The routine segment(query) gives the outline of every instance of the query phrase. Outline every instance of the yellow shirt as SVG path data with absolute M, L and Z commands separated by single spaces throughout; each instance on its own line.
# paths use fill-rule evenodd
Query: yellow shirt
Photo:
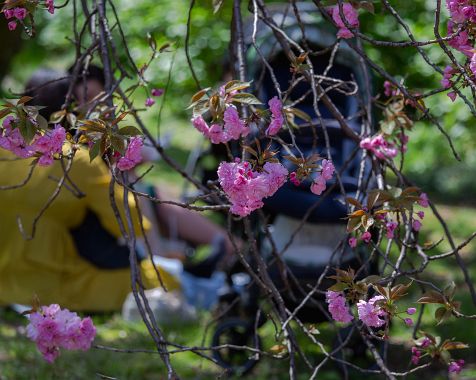
M 77 253 L 70 231 L 81 224 L 88 209 L 97 215 L 103 227 L 115 236 L 120 237 L 120 230 L 112 209 L 109 196 L 110 175 L 107 166 L 97 157 L 91 164 L 86 150 L 78 150 L 68 177 L 86 196 L 79 199 L 64 186 L 55 200 L 46 210 L 37 223 L 34 238 L 26 241 L 19 229 L 17 218 L 21 220 L 26 235 L 31 235 L 33 221 L 52 195 L 63 172 L 59 161 L 48 167 L 35 167 L 33 174 L 25 186 L 8 190 L 0 190 L 0 305 L 13 303 L 30 304 L 33 296 L 37 294 L 42 304 L 57 303 L 72 310 L 105 311 L 120 309 L 125 297 L 131 290 L 129 269 L 101 269 L 94 266 L 84 259 Z M 0 148 L 0 188 L 20 184 L 27 178 L 30 168 L 31 159 L 12 161 L 13 155 Z M 174 278 L 161 269 L 163 279 L 169 288 L 176 288 L 177 284 Z M 117 206 L 123 213 L 122 189 L 116 186 L 115 193 Z M 135 230 L 139 232 L 137 215 L 132 197 L 128 199 L 135 222 Z M 145 279 L 151 287 L 159 283 L 150 284 L 151 263 L 142 263 L 146 266 Z M 148 222 L 144 221 L 145 227 L 148 228 Z

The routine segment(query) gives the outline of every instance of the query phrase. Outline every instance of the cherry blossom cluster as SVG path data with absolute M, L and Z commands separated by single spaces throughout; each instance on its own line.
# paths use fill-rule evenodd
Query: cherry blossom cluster
M 218 92 L 207 95 L 208 89 L 201 90 L 193 96 L 191 106 L 194 111 L 194 116 L 191 121 L 194 127 L 205 136 L 214 144 L 225 143 L 245 137 L 250 133 L 250 124 L 258 125 L 262 121 L 268 123 L 263 135 L 269 137 L 277 135 L 285 124 L 285 111 L 281 100 L 275 96 L 268 101 L 269 110 L 258 110 L 250 107 L 252 115 L 245 119 L 241 118 L 234 103 L 254 104 L 258 105 L 263 104 L 252 95 L 239 91 L 248 88 L 250 84 L 246 82 L 231 81 L 220 87 Z M 232 204 L 231 212 L 237 215 L 244 216 L 263 206 L 262 199 L 272 195 L 287 181 L 288 171 L 275 157 L 276 153 L 269 150 L 270 144 L 265 150 L 261 149 L 258 139 L 256 149 L 249 146 L 243 146 L 248 153 L 255 158 L 244 161 L 237 159 L 233 162 L 222 162 L 218 169 L 218 175 L 221 186 Z M 311 176 L 318 166 L 315 162 L 321 158 L 316 154 L 308 158 L 286 157 L 298 168 L 289 174 L 289 180 L 298 187 L 302 180 Z M 313 193 L 319 195 L 326 189 L 326 181 L 331 179 L 335 170 L 333 163 L 329 160 L 323 159 L 321 163 L 321 167 L 310 188 Z M 208 124 L 202 115 L 206 113 L 212 115 L 212 125 Z
M 77 314 L 66 309 L 62 309 L 56 303 L 49 306 L 42 306 L 38 311 L 32 312 L 29 316 L 29 323 L 27 327 L 27 335 L 37 346 L 46 361 L 53 363 L 59 355 L 61 348 L 68 350 L 80 350 L 85 351 L 89 349 L 96 335 L 96 329 L 90 317 L 81 319 Z
M 454 373 L 459 374 L 462 370 L 465 363 L 466 362 L 462 359 L 458 359 L 460 360 L 450 362 L 449 366 L 448 367 L 448 372 L 450 373 Z
M 339 292 L 328 290 L 326 293 L 326 301 L 328 304 L 328 309 L 332 317 L 335 321 L 340 322 L 347 323 L 354 319 L 354 318 L 350 312 L 349 306 L 346 304 L 346 300 L 345 296 L 343 292 Z
M 385 309 L 386 299 L 381 295 L 376 295 L 368 300 L 360 299 L 356 304 L 358 319 L 363 322 L 366 326 L 375 328 L 380 327 L 386 324 L 386 317 L 390 315 Z M 326 301 L 328 305 L 328 309 L 331 315 L 332 319 L 338 322 L 348 323 L 354 319 L 344 293 L 343 291 L 338 291 L 328 290 L 326 293 Z M 413 323 L 412 318 L 402 318 L 406 326 L 412 326 Z M 416 312 L 416 308 L 410 307 L 404 313 L 412 315 Z
M 398 153 L 398 149 L 393 143 L 386 140 L 382 134 L 377 135 L 372 137 L 367 137 L 361 140 L 360 147 L 367 150 L 371 152 L 378 158 L 382 160 L 389 159 L 393 159 Z
M 317 195 L 321 195 L 325 191 L 327 182 L 328 180 L 332 179 L 333 175 L 335 171 L 335 167 L 331 161 L 323 159 L 321 164 L 322 168 L 321 172 L 317 176 L 314 180 L 310 188 L 313 193 Z
M 235 214 L 241 216 L 249 215 L 253 211 L 263 207 L 263 198 L 271 196 L 284 184 L 287 178 L 288 171 L 282 164 L 273 162 L 266 162 L 260 171 L 253 170 L 250 163 L 236 158 L 234 162 L 222 162 L 218 168 L 218 174 L 219 182 L 222 188 L 227 195 L 232 205 L 230 211 Z
M 418 365 L 423 357 L 428 356 L 435 356 L 435 353 L 439 353 L 443 349 L 449 350 L 459 348 L 465 348 L 463 344 L 458 343 L 454 343 L 450 341 L 445 341 L 438 347 L 436 339 L 432 337 L 425 336 L 415 341 L 416 345 L 412 347 L 411 352 L 411 361 L 413 365 Z M 445 361 L 448 366 L 448 373 L 454 373 L 459 374 L 462 370 L 465 363 L 464 359 L 454 360 L 450 358 Z M 439 354 L 440 358 L 443 356 Z
M 390 208 L 387 209 L 383 208 L 371 213 L 367 207 L 363 207 L 361 211 L 357 211 L 357 213 L 362 212 L 362 215 L 366 215 L 367 221 L 369 217 L 373 220 L 371 225 L 375 227 L 381 227 L 385 232 L 385 236 L 389 239 L 395 239 L 395 232 L 400 224 L 391 215 L 396 213 Z M 357 234 L 363 229 L 363 232 L 357 236 L 351 236 L 348 241 L 349 246 L 354 249 L 357 245 L 359 240 L 367 244 L 371 242 L 372 236 L 371 232 L 362 225 L 361 228 L 356 230 Z M 416 232 L 420 231 L 422 225 L 422 221 L 425 216 L 425 212 L 421 210 L 412 213 L 413 218 L 412 221 L 412 229 Z M 424 208 L 429 207 L 429 200 L 426 193 L 421 193 L 418 198 L 416 198 L 415 203 Z
M 352 38 L 354 35 L 346 26 L 340 15 L 339 5 L 335 5 L 329 9 L 330 14 L 334 22 L 339 29 L 336 37 L 347 39 Z M 342 12 L 344 16 L 346 22 L 350 27 L 355 28 L 359 27 L 358 13 L 356 9 L 349 3 L 342 3 Z
M 313 193 L 317 195 L 321 195 L 325 191 L 327 184 L 328 180 L 332 179 L 335 169 L 333 163 L 329 160 L 323 159 L 321 163 L 321 170 L 314 179 L 310 189 Z M 289 180 L 296 186 L 300 186 L 301 182 L 300 177 L 307 177 L 307 173 L 303 175 L 295 171 L 292 171 L 289 176 Z
M 406 311 L 398 312 L 394 306 L 394 301 L 388 302 L 387 298 L 379 294 L 367 300 L 363 298 L 358 300 L 356 304 L 358 318 L 366 327 L 383 327 L 391 318 L 395 316 L 399 318 L 408 326 L 413 326 L 413 320 L 409 316 L 416 314 L 416 308 L 410 306 Z M 354 319 L 346 298 L 345 292 L 341 291 L 327 290 L 326 295 L 326 301 L 328 305 L 328 309 L 332 319 L 338 322 L 348 323 Z M 352 293 L 352 284 L 349 288 L 349 294 Z M 409 315 L 403 318 L 401 314 Z
M 410 130 L 413 126 L 413 123 L 406 113 L 405 106 L 407 105 L 417 109 L 417 101 L 412 99 L 406 98 L 397 86 L 389 81 L 384 81 L 384 95 L 389 98 L 383 103 L 384 108 L 384 118 L 380 122 L 380 132 L 373 136 L 368 136 L 362 139 L 360 143 L 360 148 L 364 149 L 371 153 L 380 160 L 391 160 L 395 158 L 399 152 L 404 153 L 407 151 L 407 144 L 409 140 L 406 130 Z M 419 93 L 414 93 L 415 97 Z
M 195 128 L 205 136 L 214 144 L 224 143 L 244 137 L 249 134 L 249 129 L 244 121 L 240 119 L 237 109 L 231 105 L 224 111 L 223 119 L 223 123 L 213 123 L 210 127 L 200 114 L 192 119 L 192 123 Z
M 384 319 L 387 314 L 385 310 L 381 308 L 380 304 L 384 300 L 384 296 L 378 295 L 371 298 L 367 301 L 361 299 L 357 304 L 357 309 L 359 318 L 366 326 L 371 327 L 380 327 L 386 323 L 385 319 Z
M 130 140 L 125 153 L 122 157 L 118 154 L 117 168 L 122 171 L 126 171 L 132 169 L 142 161 L 142 153 L 141 153 L 143 146 L 143 139 L 140 137 L 132 137 Z
M 473 75 L 476 76 L 476 54 L 474 46 L 475 42 L 474 35 L 472 31 L 473 27 L 476 22 L 476 6 L 472 0 L 446 0 L 446 4 L 450 15 L 450 19 L 447 25 L 449 35 L 456 33 L 458 34 L 447 42 L 450 46 L 464 54 L 469 60 L 469 68 Z M 453 76 L 459 72 L 455 67 L 447 66 L 444 71 L 444 76 L 441 82 L 442 86 L 447 89 L 454 85 Z M 457 96 L 456 92 L 451 91 L 447 94 L 453 102 Z
M 62 153 L 62 148 L 66 138 L 66 131 L 61 125 L 57 124 L 54 129 L 45 131 L 44 134 L 36 133 L 30 144 L 26 142 L 19 129 L 16 125 L 18 120 L 11 116 L 7 116 L 3 121 L 0 131 L 0 147 L 10 151 L 20 158 L 28 158 L 34 156 L 39 157 L 38 162 L 39 166 L 48 166 L 52 164 L 54 160 L 54 156 Z
M 441 84 L 443 88 L 447 89 L 451 88 L 454 84 L 453 77 L 459 72 L 451 66 L 447 66 L 444 70 L 443 79 L 442 77 Z M 453 102 L 455 101 L 457 96 L 456 92 L 452 91 L 451 91 L 447 93 L 447 95 Z
M 26 8 L 22 7 L 17 7 L 5 8 L 4 6 L 3 13 L 7 20 L 11 20 L 8 23 L 8 27 L 10 31 L 14 31 L 18 26 L 18 22 L 23 23 L 23 21 L 27 16 L 30 12 Z M 44 4 L 49 13 L 54 14 L 55 9 L 54 6 L 54 0 L 44 0 Z

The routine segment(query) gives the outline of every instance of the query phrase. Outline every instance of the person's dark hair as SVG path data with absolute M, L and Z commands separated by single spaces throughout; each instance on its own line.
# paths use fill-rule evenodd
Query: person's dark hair
M 34 98 L 27 104 L 35 106 L 42 106 L 46 108 L 40 109 L 40 114 L 48 120 L 53 112 L 60 110 L 65 101 L 69 86 L 69 81 L 67 73 L 49 69 L 42 68 L 34 72 L 33 74 L 26 84 L 24 95 Z
M 75 81 L 75 84 L 81 84 L 85 80 L 96 80 L 104 86 L 105 84 L 105 79 L 104 70 L 100 67 L 93 64 L 87 65 L 86 72 L 82 66 Z M 68 69 L 68 75 L 73 75 L 74 65 Z

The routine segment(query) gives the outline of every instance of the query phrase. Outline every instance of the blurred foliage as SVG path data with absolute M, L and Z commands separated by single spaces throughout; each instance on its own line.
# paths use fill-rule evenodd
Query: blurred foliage
M 189 118 L 185 109 L 196 87 L 186 61 L 184 50 L 189 1 L 119 0 L 115 3 L 132 55 L 138 67 L 147 61 L 150 51 L 147 35 L 151 34 L 157 41 L 158 47 L 169 41 L 173 45 L 156 59 L 147 72 L 146 77 L 153 87 L 166 87 L 169 74 L 170 78 L 164 111 L 165 118 Z M 476 201 L 476 182 L 474 178 L 464 174 L 476 170 L 476 136 L 471 127 L 472 116 L 459 98 L 453 105 L 444 92 L 427 100 L 427 104 L 454 140 L 457 149 L 463 160 L 458 163 L 454 158 L 445 139 L 437 129 L 424 121 L 418 122 L 410 136 L 409 152 L 405 159 L 405 172 L 428 192 L 447 201 L 461 200 L 461 194 L 465 194 L 465 201 Z M 58 69 L 65 69 L 74 62 L 74 49 L 71 41 L 73 20 L 72 3 L 64 9 L 59 9 L 54 16 L 39 11 L 37 16 L 38 32 L 37 38 L 23 41 L 21 52 L 14 58 L 10 75 L 3 82 L 3 90 L 20 91 L 23 84 L 35 69 L 43 65 Z M 219 81 L 223 74 L 223 64 L 228 53 L 229 29 L 231 18 L 231 1 L 225 1 L 221 9 L 214 15 L 211 0 L 197 0 L 192 13 L 190 52 L 197 75 L 203 85 L 213 85 Z M 440 87 L 441 75 L 428 66 L 414 48 L 375 47 L 365 43 L 366 53 L 392 75 L 404 81 L 411 90 L 423 92 Z M 416 0 L 412 1 L 396 0 L 392 4 L 412 30 L 417 40 L 426 40 L 434 38 L 433 31 L 435 1 L 431 0 Z M 403 29 L 391 15 L 383 9 L 380 2 L 375 2 L 375 14 L 361 11 L 361 30 L 376 39 L 398 41 L 408 39 Z M 450 60 L 444 57 L 438 45 L 422 48 L 439 67 L 444 68 Z M 375 73 L 375 93 L 381 93 L 383 80 Z M 445 36 L 447 15 L 445 9 L 441 18 L 441 33 Z M 135 95 L 142 103 L 146 92 L 138 90 Z M 244 15 L 248 14 L 246 1 L 244 1 Z M 127 62 L 124 51 L 123 63 Z

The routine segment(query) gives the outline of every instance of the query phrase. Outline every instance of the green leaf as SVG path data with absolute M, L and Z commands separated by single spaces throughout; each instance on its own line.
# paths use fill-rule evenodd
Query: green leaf
M 44 130 L 48 130 L 48 123 L 46 119 L 43 116 L 39 115 L 38 114 L 36 121 L 37 119 L 38 127 L 39 128 Z
M 18 127 L 22 135 L 25 140 L 25 142 L 30 143 L 31 141 L 34 137 L 37 131 L 36 127 L 27 119 L 26 118 L 22 120 L 20 120 Z
M 60 110 L 62 111 L 57 111 L 50 115 L 50 122 L 54 124 L 59 123 L 63 120 L 66 114 L 66 110 Z
M 432 303 L 441 304 L 445 304 L 445 300 L 443 296 L 439 293 L 433 290 L 430 290 L 422 295 L 418 301 L 417 299 L 417 303 L 427 304 Z
M 238 93 L 233 96 L 232 99 L 233 102 L 237 102 L 250 105 L 260 105 L 262 104 L 254 95 L 246 93 Z
M 77 122 L 77 118 L 75 114 L 71 113 L 68 113 L 66 117 L 69 124 L 72 128 L 75 128 Z
M 382 278 L 380 276 L 376 275 L 371 275 L 360 281 L 367 283 L 368 284 L 374 284 L 379 282 Z
M 337 291 L 344 291 L 348 286 L 348 285 L 342 282 L 337 282 L 337 283 L 328 288 L 328 290 L 339 292 Z
M 118 135 L 112 135 L 111 138 L 111 144 L 114 150 L 124 155 L 125 151 L 125 142 L 123 137 L 119 137 Z
M 394 187 L 389 189 L 390 194 L 395 198 L 396 198 L 400 197 L 402 193 L 402 189 L 397 187 Z
M 200 100 L 210 89 L 210 87 L 203 89 L 199 91 L 192 96 L 191 101 L 192 104 Z
M 362 224 L 361 218 L 350 218 L 347 225 L 347 232 L 352 232 L 358 229 Z
M 380 192 L 377 190 L 378 191 L 373 191 L 369 192 L 367 202 L 367 207 L 370 211 L 373 208 L 380 196 Z
M 287 108 L 283 111 L 288 112 L 289 112 L 301 119 L 306 121 L 309 123 L 313 122 L 312 121 L 312 118 L 306 113 L 299 109 L 295 108 Z
M 92 146 L 89 150 L 89 152 L 90 162 L 91 162 L 98 156 L 100 152 L 101 140 L 97 140 Z
M 139 129 L 134 126 L 126 126 L 120 129 L 119 128 L 118 134 L 124 136 L 137 136 L 142 135 L 142 133 Z
M 244 89 L 249 88 L 252 82 L 246 82 L 232 81 L 237 83 L 234 83 L 228 87 L 225 87 L 225 88 L 227 94 L 232 92 L 233 91 L 239 91 Z
M 92 131 L 94 132 L 105 133 L 106 129 L 103 123 L 102 123 L 98 120 L 81 120 L 78 122 L 80 126 L 81 131 L 82 130 Z

